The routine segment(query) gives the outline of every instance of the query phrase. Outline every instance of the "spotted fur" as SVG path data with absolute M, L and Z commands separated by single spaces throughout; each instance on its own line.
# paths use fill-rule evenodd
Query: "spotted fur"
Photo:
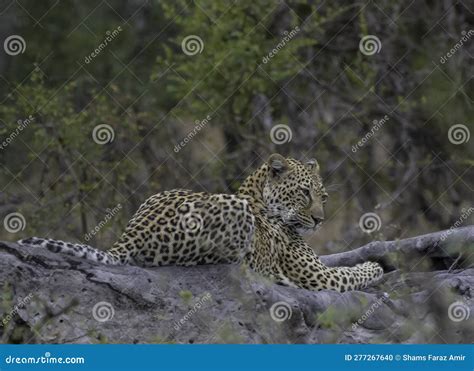
M 319 165 L 314 159 L 305 164 L 293 159 L 274 154 L 264 164 L 245 180 L 236 195 L 200 193 L 182 189 L 162 192 L 147 199 L 131 219 L 121 237 L 109 251 L 101 251 L 89 246 L 33 237 L 19 242 L 25 244 L 41 246 L 55 252 L 61 252 L 108 264 L 129 264 L 147 267 L 170 265 L 189 265 L 244 262 L 257 272 L 282 284 L 313 290 L 329 289 L 341 291 L 360 289 L 380 279 L 383 274 L 382 268 L 376 263 L 368 262 L 351 267 L 328 267 L 323 264 L 315 252 L 303 239 L 303 234 L 315 231 L 324 220 L 324 204 L 328 197 L 319 174 Z

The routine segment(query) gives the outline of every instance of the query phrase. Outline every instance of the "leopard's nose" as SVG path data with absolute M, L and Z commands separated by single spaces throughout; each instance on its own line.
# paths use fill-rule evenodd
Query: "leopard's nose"
M 315 205 L 314 205 L 311 210 L 311 217 L 315 223 L 317 225 L 323 222 L 324 220 L 324 211 L 322 207 L 323 206 Z
M 312 215 L 311 217 L 314 222 L 315 225 L 317 225 L 321 224 L 324 220 L 324 218 L 322 217 L 316 217 Z

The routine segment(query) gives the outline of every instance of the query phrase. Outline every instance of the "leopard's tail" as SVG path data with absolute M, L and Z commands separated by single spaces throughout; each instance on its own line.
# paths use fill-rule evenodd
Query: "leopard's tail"
M 123 264 L 118 258 L 105 251 L 102 251 L 87 245 L 75 243 L 71 243 L 58 240 L 49 239 L 34 237 L 20 240 L 17 242 L 22 245 L 35 246 L 45 248 L 56 253 L 64 253 L 70 255 L 105 264 L 114 265 L 119 265 Z

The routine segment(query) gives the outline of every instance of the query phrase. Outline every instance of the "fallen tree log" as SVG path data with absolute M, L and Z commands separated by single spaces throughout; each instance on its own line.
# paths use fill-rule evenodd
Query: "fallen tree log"
M 151 343 L 155 342 L 194 343 L 443 343 L 471 342 L 474 335 L 471 313 L 474 309 L 474 269 L 465 258 L 457 269 L 421 269 L 421 264 L 402 271 L 396 267 L 377 285 L 366 290 L 341 293 L 330 291 L 315 292 L 276 285 L 240 266 L 225 265 L 143 268 L 131 266 L 105 266 L 67 255 L 57 254 L 32 246 L 21 246 L 4 241 L 0 246 L 0 284 L 2 291 L 0 310 L 0 341 L 4 343 Z M 352 265 L 368 258 L 383 260 L 386 254 L 397 253 L 451 259 L 447 246 L 456 245 L 467 258 L 472 253 L 472 227 L 457 230 L 441 242 L 441 232 L 395 242 L 375 242 L 350 252 L 321 257 L 328 264 Z

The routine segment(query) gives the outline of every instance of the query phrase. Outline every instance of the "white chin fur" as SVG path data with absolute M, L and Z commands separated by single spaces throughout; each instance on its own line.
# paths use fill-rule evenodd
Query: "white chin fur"
M 313 228 L 297 228 L 298 233 L 301 235 L 305 236 L 313 234 L 315 231 L 315 229 Z
M 319 229 L 320 229 L 321 225 L 322 224 L 317 224 L 312 227 L 306 228 L 297 228 L 297 232 L 301 235 L 306 236 L 313 234 Z

